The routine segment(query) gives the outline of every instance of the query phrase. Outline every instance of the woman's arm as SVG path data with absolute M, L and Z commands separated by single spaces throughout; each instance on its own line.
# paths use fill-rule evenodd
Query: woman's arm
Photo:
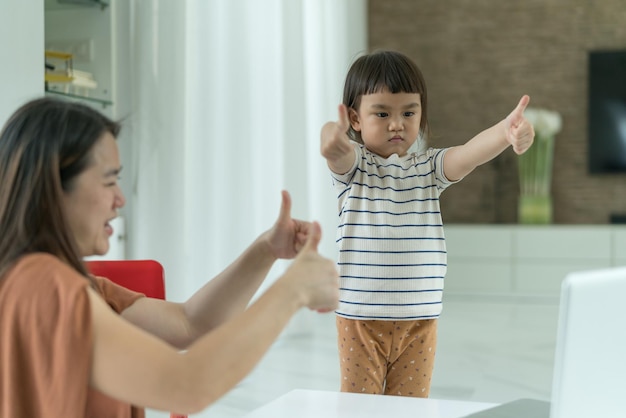
M 291 201 L 289 194 L 283 190 L 279 217 L 273 227 L 261 235 L 232 263 L 224 271 L 204 285 L 186 303 L 174 303 L 148 298 L 141 298 L 123 312 L 124 318 L 175 346 L 179 348 L 185 348 L 199 337 L 223 323 L 234 315 L 241 312 L 245 309 L 263 281 L 276 259 L 290 259 L 296 256 L 306 239 L 310 227 L 310 223 L 292 219 L 290 215 Z
M 329 310 L 336 308 L 338 301 L 338 275 L 333 262 L 319 255 L 316 250 L 322 232 L 316 222 L 303 249 L 284 274 L 248 309 L 238 314 L 209 333 L 201 337 L 184 352 L 178 351 L 154 336 L 123 320 L 110 309 L 94 291 L 88 290 L 92 313 L 93 335 L 93 359 L 91 373 L 91 383 L 93 387 L 112 397 L 134 404 L 161 410 L 173 410 L 182 413 L 194 413 L 204 408 L 231 389 L 252 370 L 278 336 L 296 311 L 305 306 L 312 309 Z
M 478 134 L 463 145 L 450 148 L 444 155 L 444 173 L 449 180 L 454 181 L 461 179 L 470 173 L 478 166 L 490 161 L 505 150 L 509 146 L 513 146 L 514 151 L 518 154 L 522 154 L 532 145 L 534 137 L 534 128 L 525 118 L 523 113 L 529 102 L 529 96 L 525 95 L 521 99 L 516 108 L 502 121 Z

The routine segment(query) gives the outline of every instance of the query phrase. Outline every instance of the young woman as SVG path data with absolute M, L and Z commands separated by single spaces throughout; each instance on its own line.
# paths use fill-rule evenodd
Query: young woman
M 321 233 L 319 225 L 290 218 L 290 197 L 284 191 L 281 211 L 275 224 L 252 243 L 239 258 L 182 304 L 147 298 L 87 273 L 82 257 L 107 253 L 112 229 L 109 223 L 126 202 L 117 181 L 121 168 L 115 137 L 121 127 L 87 106 L 48 99 L 30 101 L 15 112 L 0 134 L 0 342 L 0 417 L 142 417 L 144 407 L 183 413 L 197 412 L 226 393 L 255 366 L 296 311 L 303 307 L 319 310 L 335 309 L 338 297 L 338 277 L 333 262 L 316 253 Z M 281 277 L 249 308 L 249 302 L 276 258 L 296 258 Z

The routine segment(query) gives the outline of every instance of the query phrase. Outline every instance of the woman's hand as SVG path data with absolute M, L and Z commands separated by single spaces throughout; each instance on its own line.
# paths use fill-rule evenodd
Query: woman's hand
M 283 189 L 282 194 L 282 201 L 279 216 L 272 228 L 265 233 L 267 242 L 271 252 L 275 258 L 290 259 L 294 258 L 305 244 L 312 223 L 291 218 L 291 199 L 289 193 Z
M 302 304 L 313 310 L 324 312 L 332 311 L 338 306 L 339 292 L 339 275 L 333 261 L 320 255 L 317 250 L 318 245 L 321 238 L 321 227 L 316 221 L 310 224 L 309 234 L 306 242 L 297 257 L 281 278 L 281 281 L 291 287 L 302 299 Z

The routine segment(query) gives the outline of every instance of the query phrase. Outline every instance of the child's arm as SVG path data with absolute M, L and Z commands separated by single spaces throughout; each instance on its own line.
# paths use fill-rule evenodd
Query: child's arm
M 523 113 L 529 102 L 529 96 L 524 95 L 515 109 L 502 121 L 480 133 L 463 145 L 450 148 L 444 156 L 444 173 L 449 180 L 454 181 L 461 179 L 470 173 L 477 167 L 493 159 L 511 145 L 517 154 L 522 154 L 532 145 L 534 137 L 534 130 L 532 124 L 526 120 Z
M 350 124 L 348 116 L 348 111 L 345 105 L 341 104 L 339 107 L 339 118 L 337 122 L 328 122 L 322 127 L 320 148 L 322 156 L 327 159 L 327 163 L 332 172 L 339 174 L 345 174 L 353 166 L 355 157 L 354 146 L 347 134 Z

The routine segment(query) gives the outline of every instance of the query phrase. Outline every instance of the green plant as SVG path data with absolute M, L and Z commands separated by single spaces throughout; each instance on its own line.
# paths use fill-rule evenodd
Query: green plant
M 519 168 L 520 190 L 521 195 L 542 196 L 549 196 L 552 177 L 555 135 L 561 130 L 562 123 L 559 113 L 545 109 L 527 108 L 524 115 L 533 126 L 535 131 L 535 140 L 532 146 L 523 154 L 519 158 Z
M 552 178 L 555 135 L 561 130 L 562 122 L 560 114 L 550 110 L 535 108 L 526 108 L 525 117 L 533 125 L 535 132 L 535 140 L 532 146 L 518 158 L 518 166 L 520 186 L 520 195 L 519 216 L 521 223 L 549 223 L 551 219 L 551 203 L 550 194 Z

